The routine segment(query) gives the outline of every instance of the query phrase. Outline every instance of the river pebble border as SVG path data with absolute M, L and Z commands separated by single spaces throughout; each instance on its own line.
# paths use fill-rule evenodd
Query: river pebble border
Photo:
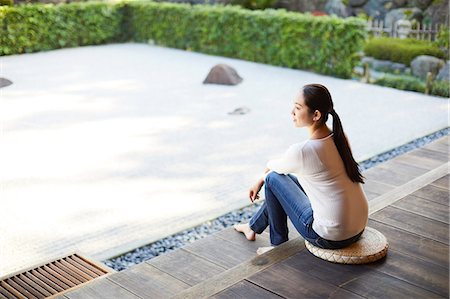
M 262 204 L 262 202 L 257 202 L 250 206 L 230 212 L 215 219 L 206 222 L 193 228 L 188 229 L 181 232 L 162 239 L 150 244 L 141 247 L 117 257 L 103 261 L 104 264 L 117 271 L 123 270 L 133 265 L 143 262 L 160 255 L 174 250 L 219 231 L 232 225 L 249 219 Z M 395 157 L 423 146 L 450 133 L 450 128 L 446 128 L 420 138 L 408 143 L 368 159 L 359 163 L 361 171 L 363 171 Z

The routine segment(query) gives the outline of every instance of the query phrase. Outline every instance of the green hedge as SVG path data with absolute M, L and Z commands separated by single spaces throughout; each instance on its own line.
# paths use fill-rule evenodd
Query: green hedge
M 358 52 L 362 49 L 366 34 L 364 21 L 356 18 L 340 19 L 336 17 L 318 17 L 279 10 L 252 11 L 233 6 L 190 5 L 186 4 L 160 3 L 147 1 L 113 3 L 99 2 L 81 2 L 66 4 L 31 4 L 12 7 L 0 7 L 0 55 L 16 54 L 67 47 L 107 43 L 117 41 L 131 41 L 146 42 L 150 40 L 159 45 L 224 56 L 286 67 L 310 70 L 320 73 L 349 78 L 353 68 L 359 59 Z
M 98 44 L 102 44 L 118 40 L 121 34 L 122 12 L 123 5 L 114 5 L 97 2 L 83 2 L 81 3 L 59 4 L 28 4 L 11 7 L 5 6 L 0 7 L 0 55 L 16 54 L 70 47 Z
M 412 76 L 400 75 L 391 75 L 387 74 L 382 77 L 376 80 L 375 80 L 374 84 L 383 86 L 390 87 L 402 90 L 414 91 L 424 93 L 426 88 L 425 82 L 417 78 Z M 449 93 L 450 83 L 447 81 L 433 81 L 431 87 L 430 95 L 434 95 L 449 98 Z
M 151 40 L 160 45 L 258 62 L 293 68 L 304 69 L 335 76 L 349 78 L 353 67 L 359 59 L 356 53 L 361 50 L 366 36 L 365 23 L 357 18 L 340 19 L 336 17 L 320 17 L 278 10 L 250 11 L 238 7 L 226 6 L 195 5 L 145 2 L 130 2 L 130 7 L 135 41 L 147 42 Z
M 421 41 L 413 39 L 403 39 L 383 37 L 379 38 L 375 38 L 369 39 L 365 46 L 364 51 L 366 55 L 377 59 L 393 61 L 409 65 L 414 58 L 420 55 L 429 55 L 444 59 L 446 59 L 445 54 L 437 45 L 427 41 Z

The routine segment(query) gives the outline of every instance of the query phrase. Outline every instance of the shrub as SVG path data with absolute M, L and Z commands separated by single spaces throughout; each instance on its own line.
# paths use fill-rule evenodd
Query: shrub
M 415 91 L 424 93 L 426 85 L 423 81 L 415 77 L 409 76 L 398 76 L 387 74 L 373 82 L 378 85 L 404 90 Z
M 94 2 L 80 2 L 67 4 L 28 4 L 11 7 L 0 7 L 0 55 L 27 53 L 32 52 L 60 48 L 107 43 L 118 39 L 122 20 L 121 5 L 110 5 L 106 3 Z
M 450 82 L 448 81 L 434 81 L 432 84 L 431 90 L 431 94 L 449 98 L 450 96 Z
M 356 18 L 340 19 L 336 17 L 318 17 L 285 11 L 265 10 L 252 11 L 233 6 L 220 6 L 161 3 L 146 1 L 135 1 L 118 3 L 92 2 L 61 4 L 32 4 L 0 8 L 0 55 L 15 54 L 60 48 L 131 40 L 141 42 L 152 41 L 160 45 L 287 67 L 310 70 L 317 72 L 346 78 L 350 77 L 353 67 L 359 59 L 358 53 L 362 48 L 366 34 L 364 21 Z
M 320 17 L 278 10 L 251 11 L 231 6 L 214 6 L 143 2 L 131 2 L 133 32 L 135 41 L 146 42 L 151 40 L 160 45 L 218 55 L 238 58 L 246 60 L 301 69 L 305 69 L 346 78 L 350 77 L 352 69 L 359 59 L 357 52 L 361 50 L 366 35 L 364 22 L 356 18 L 340 19 L 336 17 Z
M 434 44 L 427 41 L 423 41 L 412 39 L 400 39 L 394 38 L 382 37 L 380 38 L 375 38 L 369 39 L 365 46 L 364 51 L 366 55 L 377 59 L 393 61 L 409 65 L 414 58 L 420 55 L 429 55 L 444 59 L 446 55 L 439 47 Z
M 412 76 L 402 75 L 397 75 L 385 74 L 384 76 L 378 79 L 373 82 L 374 84 L 383 86 L 390 87 L 402 90 L 414 91 L 424 93 L 426 88 L 426 83 L 418 78 Z M 431 95 L 434 95 L 444 97 L 449 97 L 449 88 L 450 82 L 446 81 L 433 81 L 431 87 Z
M 13 6 L 14 4 L 14 0 L 0 0 L 0 6 Z
M 274 3 L 275 5 L 276 0 L 231 0 L 231 4 L 238 5 L 248 9 L 264 9 L 273 7 Z

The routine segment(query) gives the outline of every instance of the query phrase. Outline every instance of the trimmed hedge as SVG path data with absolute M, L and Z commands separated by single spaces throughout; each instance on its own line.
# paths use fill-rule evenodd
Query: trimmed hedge
M 437 46 L 431 42 L 412 39 L 403 39 L 384 37 L 379 38 L 373 38 L 368 41 L 365 46 L 364 51 L 366 55 L 377 59 L 393 61 L 409 65 L 414 58 L 420 55 L 431 55 L 442 59 L 446 59 L 445 53 Z
M 351 77 L 352 69 L 359 59 L 357 53 L 361 50 L 366 37 L 365 24 L 362 20 L 356 18 L 340 19 L 336 17 L 320 17 L 278 10 L 251 11 L 231 6 L 215 6 L 144 2 L 130 2 L 130 6 L 134 36 L 135 40 L 142 42 L 153 41 L 159 45 L 236 58 L 269 64 L 293 68 L 310 70 L 321 73 L 347 78 Z
M 425 82 L 416 77 L 403 75 L 393 75 L 387 74 L 382 77 L 376 80 L 375 80 L 374 84 L 383 86 L 390 87 L 402 90 L 414 91 L 418 92 L 425 93 L 426 86 Z M 449 94 L 450 82 L 446 81 L 433 81 L 431 85 L 431 90 L 429 94 L 448 98 Z
M 102 44 L 118 40 L 121 33 L 122 11 L 123 5 L 114 5 L 97 2 L 81 2 L 66 4 L 28 4 L 11 7 L 4 6 L 0 8 L 0 55 L 27 53 L 46 50 L 87 45 Z
M 221 6 L 197 5 L 137 1 L 116 3 L 88 2 L 52 5 L 32 4 L 9 7 L 0 7 L 0 55 L 16 54 L 67 47 L 123 41 L 153 42 L 160 45 L 275 65 L 308 70 L 340 77 L 350 78 L 353 67 L 359 59 L 358 52 L 362 49 L 366 34 L 364 21 L 356 18 L 340 19 L 336 17 L 319 17 L 278 10 L 252 11 L 233 6 Z

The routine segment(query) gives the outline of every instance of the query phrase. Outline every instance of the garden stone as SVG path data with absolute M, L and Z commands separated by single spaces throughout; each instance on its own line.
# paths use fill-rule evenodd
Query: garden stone
M 413 7 L 417 7 L 423 10 L 429 7 L 433 0 L 409 0 L 409 5 Z M 447 6 L 448 5 L 448 1 L 434 1 L 434 2 L 447 2 Z
M 400 39 L 404 39 L 407 38 L 412 29 L 412 25 L 410 21 L 401 19 L 395 22 L 395 26 L 397 29 L 397 35 Z
M 231 85 L 235 85 L 239 84 L 243 80 L 238 74 L 235 69 L 225 64 L 218 64 L 212 68 L 203 83 L 206 84 L 214 84 Z
M 394 0 L 393 3 L 396 7 L 402 7 L 406 5 L 407 4 L 407 0 Z
M 405 64 L 397 63 L 392 63 L 390 67 L 391 67 L 392 71 L 402 73 L 406 70 L 406 66 Z
M 376 70 L 381 70 L 385 71 L 386 70 L 390 70 L 392 66 L 393 62 L 392 62 L 388 60 L 380 60 L 374 59 L 372 63 L 372 68 Z
M 374 61 L 376 60 L 372 57 L 366 56 L 361 59 L 361 64 L 364 65 L 366 63 L 368 63 L 369 66 L 372 66 Z
M 5 78 L 1 78 L 0 76 L 0 88 L 8 86 L 12 84 L 13 82 Z
M 386 15 L 387 10 L 385 5 L 386 5 L 393 2 L 391 2 L 386 0 L 370 0 L 364 5 L 364 9 L 367 14 L 368 15 L 376 19 L 384 19 L 385 13 Z
M 349 3 L 350 6 L 353 7 L 360 7 L 364 5 L 367 1 L 368 0 L 350 0 Z
M 336 15 L 340 17 L 347 17 L 350 15 L 349 14 L 346 7 L 342 2 L 342 0 L 328 0 L 328 1 L 325 7 L 325 11 L 329 14 L 332 15 L 332 14 Z
M 439 72 L 436 78 L 438 80 L 450 80 L 449 70 L 450 64 L 450 60 L 448 61 L 447 61 L 445 65 Z
M 444 24 L 448 22 L 449 12 L 449 1 L 447 0 L 445 1 L 433 1 L 433 2 L 424 12 L 424 17 L 429 18 L 432 24 Z
M 394 9 L 386 13 L 386 15 L 384 19 L 385 27 L 390 27 L 394 24 L 399 20 L 408 19 L 421 19 L 422 17 L 422 12 L 420 9 L 416 8 L 397 8 L 399 9 Z
M 424 55 L 420 55 L 415 58 L 411 63 L 411 68 L 413 75 L 423 79 L 427 78 L 426 77 L 428 72 L 430 72 L 433 74 L 437 74 L 442 67 L 444 66 L 445 62 L 442 60 L 432 56 Z

